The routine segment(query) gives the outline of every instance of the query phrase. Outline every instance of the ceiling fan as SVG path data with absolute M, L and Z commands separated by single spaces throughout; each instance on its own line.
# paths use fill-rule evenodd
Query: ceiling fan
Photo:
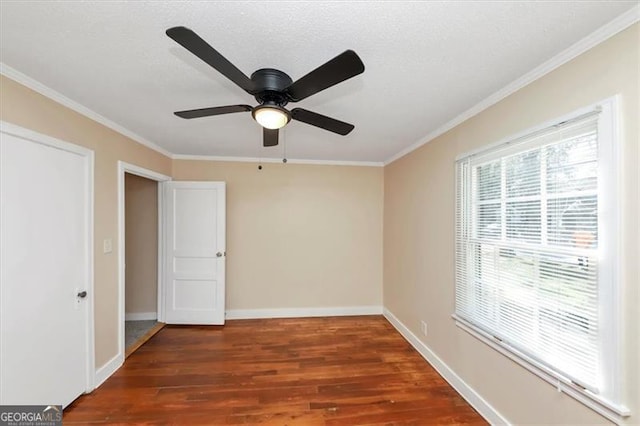
M 265 68 L 256 71 L 248 77 L 193 31 L 183 26 L 167 29 L 166 34 L 179 44 L 222 74 L 256 99 L 260 105 L 253 107 L 246 105 L 233 105 L 178 111 L 173 113 L 179 117 L 188 119 L 232 113 L 251 111 L 253 117 L 263 128 L 263 145 L 266 147 L 278 145 L 278 129 L 283 127 L 292 119 L 342 135 L 346 135 L 354 129 L 354 125 L 301 108 L 295 108 L 290 111 L 284 108 L 289 102 L 297 102 L 359 74 L 364 71 L 364 64 L 354 51 L 347 50 L 294 82 L 287 74 L 277 69 Z

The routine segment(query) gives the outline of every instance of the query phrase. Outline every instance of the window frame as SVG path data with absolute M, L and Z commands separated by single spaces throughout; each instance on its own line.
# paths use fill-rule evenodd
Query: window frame
M 629 410 L 622 402 L 622 343 L 623 327 L 620 273 L 620 250 L 621 238 L 618 238 L 621 220 L 621 165 L 619 147 L 618 112 L 619 96 L 615 96 L 572 112 L 496 142 L 456 157 L 456 204 L 462 190 L 470 203 L 473 198 L 470 188 L 471 176 L 467 176 L 464 183 L 460 181 L 459 164 L 475 156 L 482 155 L 483 163 L 508 156 L 513 153 L 525 151 L 542 143 L 538 140 L 552 127 L 599 110 L 597 121 L 598 139 L 598 184 L 597 188 L 598 202 L 598 270 L 599 326 L 602 330 L 599 347 L 603 368 L 608 373 L 603 375 L 603 386 L 597 394 L 560 375 L 548 367 L 459 316 L 455 312 L 451 315 L 457 326 L 482 341 L 555 387 L 576 399 L 610 420 L 618 423 L 631 414 Z M 461 224 L 457 205 L 455 205 L 455 245 L 457 251 L 457 233 Z M 459 254 L 455 251 L 454 258 L 457 266 Z M 469 262 L 469 254 L 463 261 Z M 454 293 L 458 286 L 457 281 L 454 286 Z M 471 167 L 466 171 L 471 175 Z

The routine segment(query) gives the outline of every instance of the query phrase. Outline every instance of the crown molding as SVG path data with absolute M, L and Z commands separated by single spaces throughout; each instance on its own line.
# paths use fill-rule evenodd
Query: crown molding
M 171 157 L 175 160 L 210 161 L 229 162 L 269 163 L 283 163 L 283 159 L 279 158 L 267 158 L 245 157 L 212 156 L 202 155 L 189 155 L 175 154 Z M 321 160 L 299 159 L 292 159 L 286 158 L 286 164 L 324 165 L 333 166 L 348 166 L 371 167 L 383 167 L 385 163 L 381 162 L 353 161 Z
M 0 61 L 0 74 L 1 74 L 19 83 L 62 105 L 127 137 L 141 144 L 166 156 L 171 158 L 172 153 L 165 149 L 133 132 L 101 115 L 85 106 L 67 97 L 32 78 L 5 64 Z
M 560 53 L 491 95 L 485 99 L 414 143 L 384 161 L 385 166 L 410 153 L 438 137 L 486 109 L 575 58 L 585 52 L 627 28 L 640 20 L 640 6 L 635 6 L 629 10 L 572 45 Z

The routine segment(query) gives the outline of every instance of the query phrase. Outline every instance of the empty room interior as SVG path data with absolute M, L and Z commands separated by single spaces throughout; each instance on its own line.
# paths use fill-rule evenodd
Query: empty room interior
M 636 1 L 251 2 L 1 1 L 0 9 L 0 421 L 9 421 L 28 408 L 71 424 L 259 424 L 282 425 L 564 424 L 640 424 L 640 4 Z

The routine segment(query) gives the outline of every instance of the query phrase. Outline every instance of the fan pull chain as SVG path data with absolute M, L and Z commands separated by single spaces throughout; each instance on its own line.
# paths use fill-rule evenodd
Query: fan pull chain
M 262 159 L 261 155 L 258 159 L 258 166 L 257 168 L 260 172 L 263 168 L 262 163 Z M 260 140 L 262 140 L 262 128 L 260 125 L 259 129 L 260 127 Z M 259 151 L 262 152 L 262 151 L 263 150 Z
M 284 129 L 281 129 L 282 138 L 283 152 L 283 158 L 282 162 L 285 164 L 287 163 L 286 146 L 286 140 L 285 133 Z

